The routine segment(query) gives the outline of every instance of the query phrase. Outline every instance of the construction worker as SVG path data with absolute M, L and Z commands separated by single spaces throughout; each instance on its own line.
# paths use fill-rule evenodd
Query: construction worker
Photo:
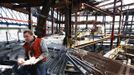
M 45 62 L 47 61 L 48 51 L 47 47 L 43 38 L 41 38 L 37 37 L 37 38 L 33 35 L 32 31 L 28 30 L 26 32 L 25 30 L 23 34 L 25 39 L 25 44 L 23 45 L 25 54 L 25 57 L 24 57 L 20 55 L 19 59 L 18 57 L 18 63 L 20 67 L 21 65 L 20 71 L 18 71 L 19 74 L 17 75 L 46 75 L 46 64 Z M 23 54 L 22 52 L 21 54 Z
M 65 35 L 64 28 L 65 27 L 61 27 L 60 30 L 59 34 L 61 35 Z

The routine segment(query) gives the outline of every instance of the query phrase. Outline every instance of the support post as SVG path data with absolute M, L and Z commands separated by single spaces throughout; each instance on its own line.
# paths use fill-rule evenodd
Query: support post
M 50 0 L 45 0 L 47 1 L 44 1 L 42 10 L 41 11 L 41 15 L 42 15 L 44 16 L 39 16 L 38 19 L 37 26 L 35 30 L 36 30 L 35 33 L 38 37 L 41 37 L 46 36 L 46 22 L 50 8 Z
M 77 12 L 75 12 L 75 40 L 77 40 Z
M 8 33 L 6 30 L 6 38 L 7 44 L 9 44 Z
M 97 15 L 95 15 L 95 25 L 94 23 L 95 27 L 97 27 L 96 24 L 97 19 Z M 96 44 L 94 44 L 94 50 L 96 53 L 95 47 L 96 49 Z M 94 40 L 94 32 L 93 34 L 93 42 Z
M 132 28 L 133 24 L 133 21 L 134 15 L 132 15 L 131 25 L 130 30 L 131 33 L 133 28 L 133 26 Z M 128 35 L 131 36 L 131 34 Z
M 72 10 L 71 5 L 72 7 L 71 3 L 72 2 L 68 3 L 66 7 L 65 18 L 65 31 L 66 35 L 65 33 L 64 45 L 69 48 L 70 46 L 71 48 L 71 42 L 70 44 L 71 36 L 71 8 Z
M 122 0 L 120 0 L 121 4 L 120 13 L 120 19 L 119 24 L 118 33 L 117 44 L 117 48 L 120 44 L 121 38 L 121 31 L 122 19 L 122 2 L 123 4 Z
M 86 29 L 88 29 L 88 22 L 87 24 L 88 20 L 88 13 L 86 16 Z
M 58 16 L 59 17 L 58 13 L 59 13 L 57 9 L 57 22 L 56 29 L 57 33 L 59 33 L 59 32 L 58 26 L 59 28 L 58 24 L 59 26 L 58 20 L 59 20 Z
M 103 18 L 104 30 L 104 35 L 106 35 L 106 22 L 105 24 L 106 20 L 106 16 L 104 15 L 103 14 Z
M 59 30 L 60 32 L 61 22 L 60 24 L 61 20 L 61 13 L 59 13 Z
M 52 23 L 52 28 L 51 26 L 52 35 L 54 32 L 53 33 L 54 27 L 54 25 L 53 27 L 54 23 L 54 8 L 51 9 Z
M 28 27 L 31 31 L 32 25 L 31 16 L 32 18 L 31 13 L 31 7 L 28 7 L 28 12 L 29 10 L 28 17 Z
M 110 49 L 114 48 L 113 47 L 114 35 L 114 31 L 115 19 L 115 15 L 116 7 L 115 9 L 116 5 L 116 1 L 118 0 L 114 0 L 114 4 L 113 11 L 113 19 L 112 24 L 113 22 L 112 26 L 112 30 L 111 37 L 111 42 L 110 46 L 111 44 Z

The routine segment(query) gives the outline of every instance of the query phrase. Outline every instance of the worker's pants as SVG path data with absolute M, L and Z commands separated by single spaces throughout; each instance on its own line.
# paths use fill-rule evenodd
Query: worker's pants
M 37 70 L 36 68 L 37 72 L 37 75 L 46 75 L 47 70 L 45 69 L 47 69 L 46 66 L 45 62 L 44 62 L 40 64 L 37 64 Z
M 45 62 L 43 62 L 35 65 L 25 66 L 20 68 L 16 71 L 16 75 L 46 75 L 46 66 Z

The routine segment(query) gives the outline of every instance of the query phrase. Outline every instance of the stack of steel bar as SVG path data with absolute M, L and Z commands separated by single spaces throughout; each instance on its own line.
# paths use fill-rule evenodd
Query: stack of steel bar
M 132 75 L 134 74 L 134 68 L 128 66 L 123 64 L 123 63 L 113 60 L 106 58 L 103 57 L 103 56 L 93 53 L 92 53 L 82 50 L 79 51 L 79 49 L 66 49 L 68 50 L 58 51 L 61 53 L 54 53 L 56 54 L 60 54 L 54 57 L 53 58 L 53 53 L 52 55 L 49 59 L 48 63 L 47 61 L 48 70 L 47 68 L 47 73 L 50 75 L 71 75 L 69 74 L 76 75 L 119 75 L 123 74 Z M 130 69 L 126 71 L 127 68 L 128 68 Z M 71 66 L 71 67 L 69 66 L 70 64 Z
M 71 69 L 67 67 L 69 66 L 67 66 L 68 64 L 71 65 L 69 64 L 74 65 L 71 63 L 70 62 L 66 54 L 67 54 L 67 51 L 68 49 L 58 46 L 57 48 L 57 45 L 53 45 L 53 49 L 51 45 L 51 48 L 49 48 L 49 58 L 46 64 L 47 64 L 47 74 L 50 75 L 68 75 L 69 74 L 78 75 L 83 73 L 80 73 L 81 72 L 76 70 L 78 69 L 75 70 L 74 68 L 78 68 L 73 66 L 72 68 L 73 68 L 73 71 L 68 69 Z M 79 72 L 79 73 L 80 74 L 76 73 Z
M 0 75 L 8 75 L 12 74 L 12 69 L 14 65 L 16 65 L 17 58 L 19 54 L 22 49 L 22 46 L 20 42 L 14 42 L 7 44 L 4 42 L 2 43 L 0 43 L 1 44 L 0 49 Z
M 125 75 L 125 74 L 129 75 L 133 75 L 134 73 L 134 68 L 131 67 L 123 64 L 123 63 L 113 60 L 106 58 L 100 55 L 83 50 L 79 49 L 74 49 L 58 48 L 60 47 L 56 45 L 56 48 L 55 46 L 52 48 L 49 48 L 49 55 L 47 63 L 46 61 L 47 69 L 47 74 L 50 75 L 123 75 L 121 74 Z M 9 72 L 11 72 L 6 75 L 11 75 L 13 74 L 12 69 L 14 64 L 15 66 L 16 62 L 14 61 L 13 63 L 13 60 L 15 60 L 17 55 L 18 55 L 21 48 L 19 44 L 18 47 L 15 46 L 11 48 L 1 50 L 0 53 L 5 55 L 7 57 L 11 57 L 7 59 L 4 58 L 0 60 L 0 71 L 1 75 L 5 75 L 5 71 L 7 74 L 7 70 Z M 3 52 L 3 50 L 6 51 L 8 52 Z M 5 69 L 3 72 L 4 67 Z M 52 47 L 54 45 L 50 46 Z M 3 68 L 1 67 L 2 65 L 3 67 Z
M 72 53 L 75 57 L 72 58 L 76 58 L 76 57 L 81 60 L 81 61 L 86 63 L 87 66 L 90 65 L 89 67 L 92 69 L 93 75 L 132 75 L 134 74 L 134 68 L 126 65 L 118 61 L 106 58 L 101 55 L 94 53 L 88 52 L 83 50 L 77 49 L 73 49 Z M 95 70 L 95 72 L 96 73 L 98 74 L 96 74 L 94 74 L 94 72 Z M 101 73 L 99 74 L 98 73 Z
M 46 64 L 47 64 L 47 73 L 51 75 L 53 74 L 60 75 L 64 75 L 64 68 L 67 60 L 66 57 L 65 53 L 66 55 L 66 50 L 60 49 L 51 48 L 50 50 L 49 48 L 49 58 Z

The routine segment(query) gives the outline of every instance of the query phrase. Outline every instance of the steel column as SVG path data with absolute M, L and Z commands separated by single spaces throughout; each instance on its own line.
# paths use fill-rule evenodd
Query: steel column
M 131 25 L 130 29 L 131 27 L 130 32 L 132 32 L 133 21 L 134 19 L 134 15 L 132 15 Z M 130 36 L 130 35 L 129 34 L 129 36 Z
M 51 9 L 52 23 L 52 28 L 51 26 L 52 35 L 54 32 L 53 33 L 54 28 L 53 26 L 54 24 L 54 8 Z
M 42 16 L 44 17 L 40 16 L 38 18 L 37 26 L 35 30 L 36 30 L 35 34 L 39 37 L 47 36 L 46 35 L 46 22 L 50 8 L 50 0 L 45 0 L 43 4 L 43 7 L 41 11 L 41 15 L 44 15 Z
M 86 29 L 88 29 L 88 24 L 86 22 Z M 88 20 L 88 15 L 87 13 L 86 20 L 87 22 Z
M 32 23 L 31 18 L 31 7 L 28 7 L 28 12 L 29 10 L 28 17 L 28 27 L 31 31 L 32 24 L 31 21 Z
M 57 22 L 56 27 L 57 31 L 56 29 L 57 33 L 59 32 L 58 25 L 59 24 L 58 21 L 59 20 L 58 17 L 59 17 L 58 13 L 59 13 L 57 9 Z
M 71 6 L 72 6 L 70 2 L 69 5 L 68 3 L 66 7 L 65 18 L 65 34 L 66 32 L 65 36 L 65 40 L 63 41 L 67 41 L 65 43 L 66 47 L 70 47 L 70 43 L 71 35 L 71 8 L 72 10 Z
M 97 18 L 97 15 L 95 15 L 95 25 L 94 23 L 96 29 L 97 26 L 96 25 Z M 96 49 L 95 51 L 96 47 L 96 44 L 94 44 L 94 50 L 96 53 Z M 94 32 L 93 34 L 93 42 L 94 40 Z
M 61 22 L 60 24 L 61 20 L 61 13 L 59 13 L 59 30 L 60 32 Z
M 106 22 L 105 24 L 106 20 L 106 15 L 103 15 L 103 19 L 104 27 L 104 35 L 106 35 Z
M 75 40 L 77 40 L 77 12 L 75 12 Z
M 116 7 L 115 9 L 116 5 L 116 0 L 114 0 L 114 4 L 113 11 L 113 22 L 112 27 L 111 40 L 111 46 L 110 46 L 112 50 L 113 46 L 114 36 L 114 29 L 115 21 L 115 17 Z
M 121 0 L 120 0 L 121 2 L 120 15 L 119 27 L 118 32 L 117 45 L 118 47 L 120 44 L 120 40 L 121 42 L 120 36 L 121 32 L 120 28 L 121 30 L 122 20 L 122 5 L 123 1 Z

